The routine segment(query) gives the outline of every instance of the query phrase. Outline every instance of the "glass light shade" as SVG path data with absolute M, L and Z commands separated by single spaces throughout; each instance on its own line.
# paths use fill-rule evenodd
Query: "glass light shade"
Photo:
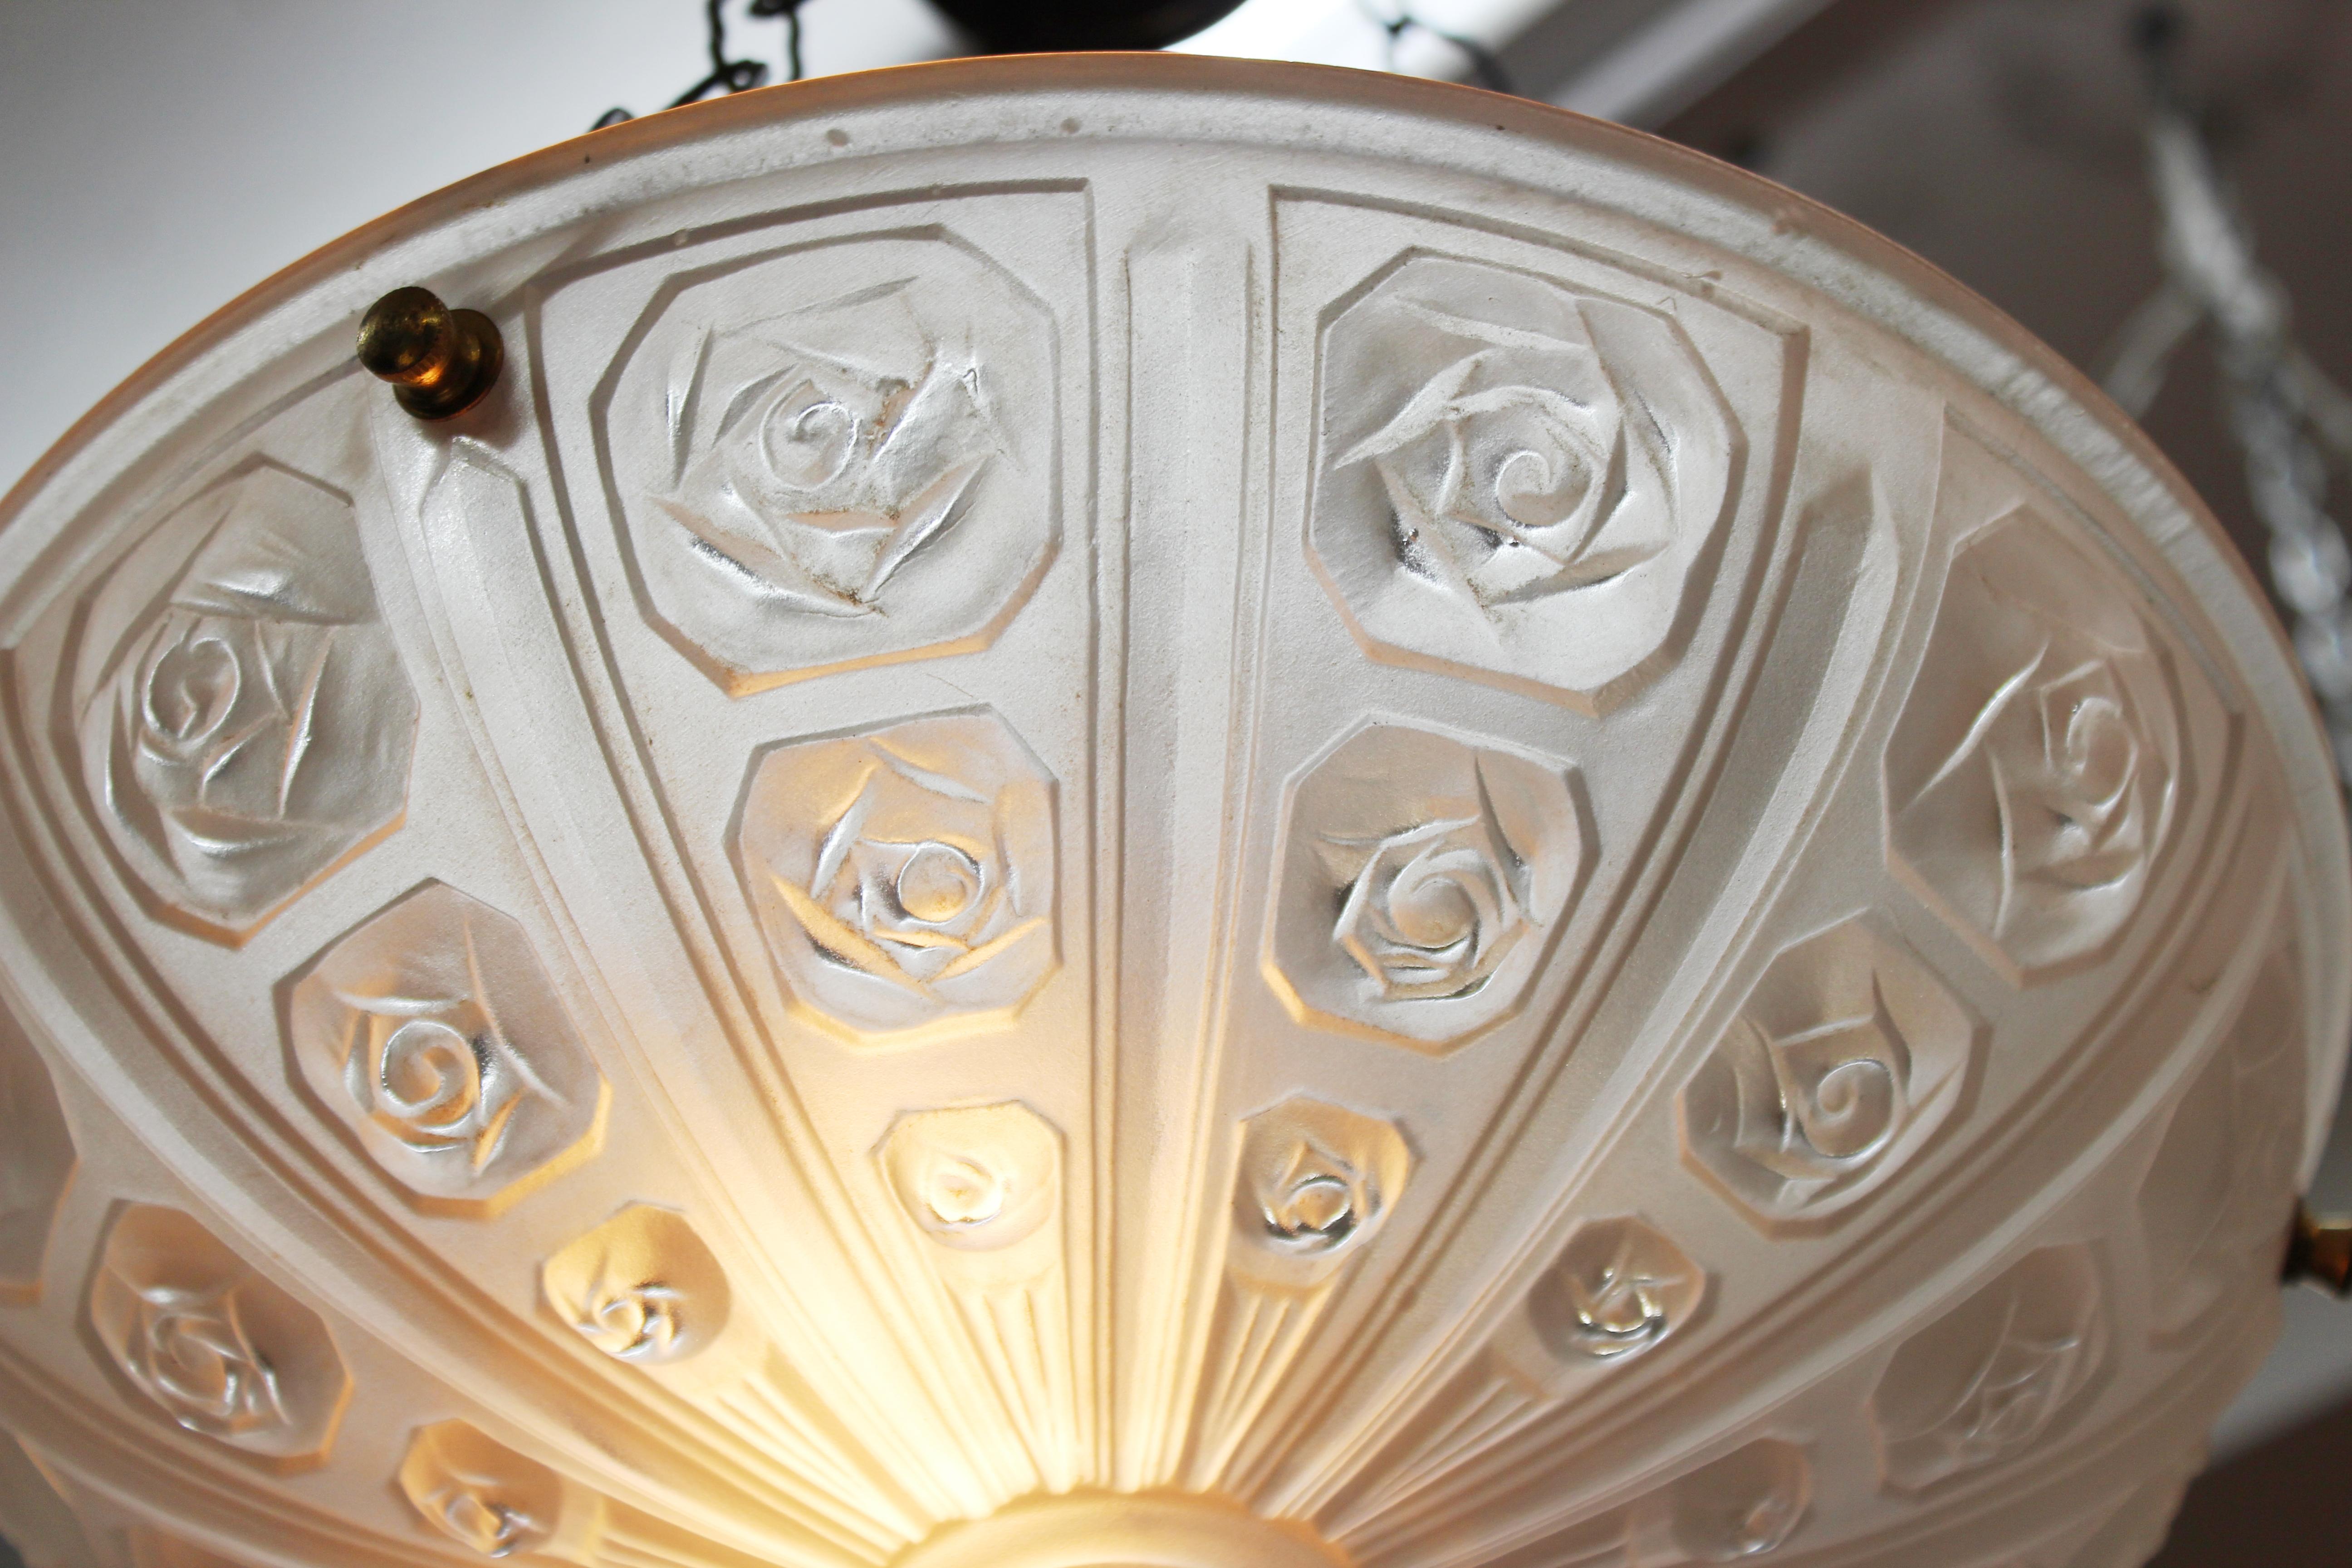
M 2045 349 L 1919 261 L 1783 190 L 1637 134 L 1473 91 L 1298 67 L 1114 57 L 956 64 L 802 85 L 628 123 L 489 173 L 339 241 L 215 317 L 103 405 L 5 503 L 0 557 L 0 1514 L 37 1564 L 425 1564 L 512 1554 L 603 1568 L 1640 1568 L 1752 1558 L 1844 1568 L 2126 1568 L 2151 1552 L 2212 1419 L 2266 1348 L 2286 1221 L 2334 1097 L 2352 1002 L 2342 805 L 2284 643 L 2226 541 L 2138 432 Z M 505 368 L 471 411 L 422 421 L 352 359 L 369 302 L 415 284 L 497 323 Z

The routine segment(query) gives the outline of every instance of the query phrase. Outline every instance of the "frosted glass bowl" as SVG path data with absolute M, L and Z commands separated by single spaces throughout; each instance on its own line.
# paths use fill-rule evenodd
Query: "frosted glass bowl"
M 1628 132 L 1470 90 L 1301 68 L 1112 56 L 966 63 L 814 82 L 632 122 L 493 171 L 339 241 L 216 316 L 101 406 L 0 510 L 0 1513 L 36 1563 L 340 1567 L 537 1555 L 599 1568 L 1450 1568 L 1710 1563 L 2123 1568 L 2151 1551 L 2203 1437 L 2273 1333 L 2284 1226 L 2335 1092 L 2352 1001 L 2341 805 L 2317 729 L 2259 594 L 2195 499 L 2118 412 L 2011 323 L 1895 247 L 1764 182 Z M 360 313 L 407 284 L 491 317 L 507 368 L 486 402 L 446 422 L 414 419 L 352 360 Z

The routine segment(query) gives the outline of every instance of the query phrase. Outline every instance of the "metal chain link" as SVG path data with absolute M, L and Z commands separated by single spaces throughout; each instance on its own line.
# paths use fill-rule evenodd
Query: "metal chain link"
M 1364 16 L 1383 32 L 1386 68 L 1392 73 L 1399 70 L 1398 47 L 1404 36 L 1416 30 L 1447 44 L 1463 56 L 1470 68 L 1470 80 L 1475 85 L 1496 92 L 1517 95 L 1511 77 L 1495 52 L 1473 37 L 1439 27 L 1417 16 L 1408 5 L 1399 4 L 1388 10 L 1370 0 L 1359 0 L 1359 7 Z
M 730 58 L 723 0 L 705 0 L 705 26 L 711 70 L 666 107 L 679 108 L 719 93 L 731 94 L 764 85 L 770 73 L 765 61 Z M 798 81 L 803 79 L 800 8 L 807 0 L 750 0 L 745 15 L 755 19 L 781 19 L 785 23 L 788 81 Z M 616 106 L 602 113 L 589 129 L 600 130 L 635 118 L 629 110 Z
M 2250 500 L 2271 537 L 2267 563 L 2274 594 L 2294 614 L 2294 642 L 2326 721 L 2341 778 L 2352 783 L 2352 612 L 2347 612 L 2352 562 L 2342 530 L 2326 510 L 2329 455 L 2352 473 L 2352 401 L 2294 342 L 2284 286 L 2256 262 L 2250 229 L 2225 190 L 2206 142 L 2176 89 L 2170 67 L 2180 25 L 2167 7 L 2143 12 L 2136 27 L 2150 79 L 2154 105 L 2147 134 L 2167 282 L 2128 320 L 2108 358 L 2105 388 L 2136 417 L 2153 403 L 2172 353 L 2200 324 L 2213 328 L 2232 431 L 2244 453 Z

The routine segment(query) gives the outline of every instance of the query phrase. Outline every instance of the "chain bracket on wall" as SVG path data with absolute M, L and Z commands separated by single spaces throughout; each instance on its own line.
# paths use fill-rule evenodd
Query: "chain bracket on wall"
M 2157 4 L 2137 15 L 2133 40 L 2145 67 L 2153 105 L 2147 131 L 2165 281 L 2126 321 L 2106 359 L 2105 388 L 2134 417 L 2144 414 L 2160 390 L 2174 353 L 2200 325 L 2212 327 L 2233 434 L 2245 454 L 2250 500 L 2272 539 L 2267 554 L 2272 589 L 2293 613 L 2294 646 L 2327 723 L 2340 776 L 2352 782 L 2352 614 L 2347 605 L 2352 565 L 2342 529 L 2325 509 L 2330 461 L 2352 474 L 2352 398 L 2320 370 L 2293 338 L 2289 299 L 2280 281 L 2256 262 L 2250 228 L 2223 185 L 2210 152 L 2179 85 L 2175 63 L 2185 23 L 2170 5 Z
M 664 107 L 678 108 L 718 94 L 732 94 L 765 84 L 770 69 L 764 61 L 730 57 L 724 10 L 726 0 L 706 0 L 706 19 L 710 71 Z M 756 19 L 781 19 L 785 25 L 787 80 L 799 81 L 804 74 L 799 12 L 805 0 L 750 0 L 745 15 Z M 603 112 L 591 126 L 591 130 L 603 129 L 635 118 L 629 110 L 616 106 Z

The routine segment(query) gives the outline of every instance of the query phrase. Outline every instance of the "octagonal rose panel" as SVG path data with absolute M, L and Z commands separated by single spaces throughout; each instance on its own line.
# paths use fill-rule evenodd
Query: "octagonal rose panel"
M 452 887 L 426 881 L 329 947 L 288 989 L 285 1017 L 291 1069 L 314 1100 L 423 1210 L 481 1217 L 497 1212 L 595 1152 L 603 1134 L 610 1089 L 520 922 Z
M 1300 1021 L 1373 1035 L 1432 1051 L 1455 1047 L 1514 1012 L 1581 881 L 1590 855 L 1590 833 L 1574 772 L 1564 763 L 1397 722 L 1373 720 L 1354 731 L 1302 772 L 1292 788 L 1264 963 L 1267 980 Z
M 1667 646 L 1707 546 L 1724 526 L 1740 434 L 1692 342 L 1670 315 L 1509 268 L 1417 253 L 1401 259 L 1329 321 L 1321 349 L 1318 469 L 1307 531 L 1312 559 L 1361 646 L 1381 659 L 1445 668 L 1529 689 L 1590 710 L 1631 692 Z
M 1896 871 L 2013 981 L 2029 984 L 2105 957 L 2139 906 L 2173 826 L 2185 780 L 2178 693 L 2161 650 L 2123 587 L 2043 517 L 2021 510 L 1975 535 L 1955 554 L 1925 657 L 1884 760 L 1890 845 Z
M 323 1319 L 247 1264 L 191 1215 L 153 1204 L 121 1208 L 110 1227 L 92 1278 L 89 1304 L 89 1324 L 123 1379 L 147 1402 L 181 1426 L 287 1469 L 324 1462 L 350 1392 L 351 1379 Z
M 722 688 L 738 696 L 832 669 L 982 647 L 1025 601 L 1056 549 L 1055 323 L 1041 300 L 990 258 L 949 235 L 892 235 L 801 245 L 687 274 L 666 286 L 647 310 L 596 411 L 600 444 L 614 470 L 622 528 L 652 623 Z
M 1614 1362 L 1642 1353 L 1685 1326 L 1697 1313 L 1708 1290 L 1708 1276 L 1674 1240 L 1640 1217 L 1622 1215 L 1585 1221 L 1577 1227 L 1551 1266 L 1535 1282 L 1525 1303 L 1529 1324 L 1541 1344 L 1562 1363 Z
M 262 460 L 182 507 L 122 561 L 91 600 L 77 674 L 83 774 L 100 825 L 145 902 L 173 922 L 234 945 L 326 873 L 399 825 L 404 807 L 418 705 L 378 608 L 351 500 L 320 481 Z
M 1979 1049 L 1979 1026 L 1965 1006 L 1910 948 L 1868 916 L 1856 916 L 1790 945 L 1773 958 L 1679 1098 L 1678 1113 L 1685 1159 L 1766 1231 L 1815 1228 L 1850 1208 L 1908 1166 L 1959 1105 Z
M 1050 773 L 997 714 L 978 710 L 908 721 L 866 732 L 777 745 L 754 762 L 739 812 L 734 846 L 746 892 L 796 1008 L 854 1043 L 903 1043 L 934 1030 L 984 1026 L 1011 1018 L 1056 968 L 1054 785 Z
M 2022 1456 L 2053 1436 L 2078 1405 L 2101 1368 L 2110 1335 L 2105 1295 L 2094 1253 L 2086 1245 L 2074 1244 L 2040 1247 L 1903 1342 L 1884 1371 L 1868 1404 L 1886 1486 L 1900 1492 L 1922 1492 L 1948 1479 Z

